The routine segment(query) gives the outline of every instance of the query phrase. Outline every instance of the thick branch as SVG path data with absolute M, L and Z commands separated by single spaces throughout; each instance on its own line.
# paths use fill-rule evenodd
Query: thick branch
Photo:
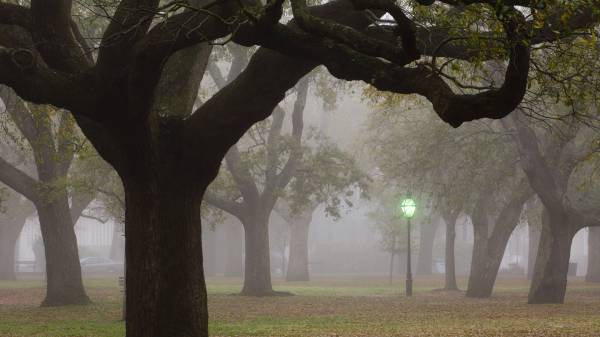
M 230 148 L 225 157 L 227 168 L 230 172 L 244 200 L 244 204 L 251 208 L 257 207 L 255 204 L 259 199 L 260 194 L 257 187 L 247 166 L 242 162 L 238 147 L 235 145 Z
M 14 89 L 20 97 L 30 102 L 40 104 L 51 104 L 84 114 L 89 108 L 89 103 L 93 101 L 86 89 L 88 83 L 83 75 L 73 76 L 50 69 L 46 66 L 35 51 L 30 49 L 15 49 L 0 47 L 0 67 L 2 71 L 0 75 L 0 83 L 7 85 Z
M 32 0 L 31 5 L 32 35 L 38 49 L 43 56 L 46 63 L 57 70 L 73 73 L 81 72 L 91 67 L 90 59 L 86 55 L 84 49 L 80 45 L 73 32 L 72 27 L 71 13 L 72 9 L 72 0 Z
M 95 198 L 94 194 L 82 192 L 76 193 L 72 196 L 71 200 L 70 213 L 73 225 L 75 225 L 80 217 L 90 217 L 84 215 L 83 212 Z
M 300 79 L 318 65 L 312 57 L 304 58 L 289 57 L 265 48 L 260 48 L 253 56 L 250 62 L 243 72 L 231 83 L 222 89 L 203 105 L 190 119 L 188 126 L 190 130 L 188 141 L 195 148 L 204 144 L 211 144 L 212 155 L 222 157 L 231 146 L 236 143 L 253 124 L 268 117 L 279 102 L 283 99 L 286 92 L 295 86 Z M 363 12 L 354 10 L 353 4 L 347 0 L 336 0 L 323 5 L 311 8 L 315 15 L 330 18 L 334 18 L 339 22 L 360 29 L 367 27 L 371 22 L 370 18 Z
M 515 132 L 515 139 L 517 143 L 521 157 L 521 163 L 523 170 L 527 176 L 531 187 L 536 193 L 544 205 L 549 210 L 565 210 L 562 201 L 562 197 L 565 191 L 560 191 L 550 168 L 539 148 L 538 141 L 534 131 L 530 127 L 513 115 L 510 119 L 513 121 Z
M 298 84 L 297 89 L 297 95 L 292 114 L 292 138 L 293 142 L 289 157 L 281 172 L 277 176 L 275 187 L 281 189 L 285 188 L 292 178 L 302 155 L 301 143 L 304 124 L 304 112 L 306 105 L 308 90 L 308 78 L 304 77 Z
M 243 206 L 236 202 L 223 199 L 207 191 L 204 195 L 203 200 L 212 206 L 220 209 L 228 213 L 237 217 L 241 217 L 243 212 Z
M 0 158 L 0 180 L 5 184 L 17 192 L 21 194 L 34 203 L 38 203 L 40 200 L 40 192 L 42 189 L 41 184 L 36 180 L 12 165 L 2 158 Z

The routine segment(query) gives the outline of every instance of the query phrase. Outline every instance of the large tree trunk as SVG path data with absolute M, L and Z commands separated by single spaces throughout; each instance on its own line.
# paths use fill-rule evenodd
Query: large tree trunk
M 455 231 L 457 216 L 452 216 L 448 217 L 445 217 L 446 227 L 445 250 L 445 283 L 444 290 L 458 290 L 456 279 L 455 262 L 455 243 L 456 231 Z
M 16 244 L 22 229 L 26 221 L 26 217 L 20 217 L 16 219 L 9 219 L 15 221 L 9 221 L 12 223 L 5 223 L 0 226 L 0 280 L 16 280 L 15 265 Z
M 41 306 L 53 306 L 89 303 L 89 299 L 85 292 L 82 281 L 81 268 L 79 259 L 77 241 L 71 216 L 66 191 L 54 191 L 51 199 L 36 205 L 38 213 L 46 260 L 46 270 L 47 290 L 46 297 Z
M 586 282 L 600 282 L 600 227 L 589 227 L 588 242 L 588 267 L 586 277 Z
M 251 296 L 268 296 L 274 294 L 271 281 L 270 258 L 270 251 L 268 225 L 269 216 L 253 216 L 243 221 L 245 233 L 245 259 L 244 282 L 242 291 L 242 295 Z
M 429 224 L 422 224 L 420 228 L 421 228 L 419 251 L 417 266 L 417 274 L 424 275 L 432 275 L 433 257 L 433 249 L 435 237 L 438 225 L 437 218 L 433 223 Z
M 310 226 L 312 219 L 312 213 L 308 216 L 295 218 L 290 224 L 290 253 L 286 277 L 286 281 L 309 281 L 308 250 L 308 242 Z
M 575 231 L 569 216 L 565 215 L 558 211 L 549 212 L 545 209 L 542 216 L 542 231 L 535 266 L 534 274 L 530 288 L 528 301 L 530 304 L 563 303 L 565 295 L 566 289 L 571 246 Z
M 227 277 L 243 277 L 243 246 L 242 227 L 238 222 L 225 224 L 226 228 L 227 247 L 224 276 Z
M 126 282 L 127 286 L 126 299 L 126 337 L 208 337 L 208 322 L 207 297 L 203 267 L 201 218 L 200 209 L 201 199 L 205 186 L 191 175 L 183 174 L 185 168 L 179 169 L 158 167 L 157 172 L 136 172 L 135 176 L 123 177 L 126 195 Z M 172 158 L 162 158 L 161 165 L 168 165 Z

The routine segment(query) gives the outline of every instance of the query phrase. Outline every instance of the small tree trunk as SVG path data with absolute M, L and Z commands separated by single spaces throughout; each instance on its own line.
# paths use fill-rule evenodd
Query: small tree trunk
M 124 261 L 124 244 L 125 240 L 124 239 L 123 234 L 120 229 L 121 227 L 115 223 L 113 228 L 113 232 L 111 242 L 110 254 L 110 258 L 115 261 Z
M 568 216 L 559 212 L 555 211 L 551 214 L 545 209 L 542 216 L 542 231 L 535 266 L 534 276 L 530 288 L 528 302 L 532 304 L 557 303 L 563 303 L 565 295 L 572 240 L 575 232 Z
M 203 230 L 203 250 L 204 272 L 205 276 L 216 276 L 216 241 L 215 243 L 216 236 L 214 230 L 205 227 Z
M 417 273 L 421 275 L 432 275 L 433 255 L 433 249 L 436 231 L 439 223 L 435 222 L 428 225 L 422 224 L 420 228 L 421 228 L 421 234 L 420 239 L 419 252 L 417 266 Z
M 15 223 L 5 224 L 0 227 L 0 280 L 16 280 L 15 265 L 16 244 L 22 229 L 25 223 L 26 217 L 16 219 Z
M 208 322 L 207 297 L 203 267 L 201 218 L 200 213 L 201 198 L 206 186 L 189 176 L 182 173 L 186 169 L 168 168 L 163 167 L 159 173 L 146 173 L 137 171 L 135 176 L 123 178 L 126 195 L 126 337 L 208 337 Z M 176 161 L 166 157 L 164 163 Z
M 529 238 L 528 253 L 528 266 L 527 275 L 530 281 L 533 277 L 536 257 L 537 255 L 541 232 L 540 225 L 539 223 L 535 223 L 529 220 L 528 231 Z
M 254 216 L 249 219 L 244 221 L 245 237 L 245 262 L 244 283 L 242 291 L 242 295 L 251 296 L 269 296 L 274 294 L 271 281 L 270 260 L 270 252 L 268 226 L 268 216 Z
M 396 243 L 396 239 L 394 238 L 392 242 L 392 246 L 390 250 L 390 256 L 389 275 L 389 284 L 391 285 L 393 282 L 394 261 L 396 246 L 395 248 Z
M 308 242 L 310 225 L 312 218 L 312 214 L 310 217 L 294 219 L 290 224 L 290 254 L 288 264 L 288 268 L 286 276 L 286 281 L 309 281 L 308 250 Z
M 47 290 L 46 297 L 41 306 L 54 306 L 76 304 L 85 304 L 90 302 L 85 292 L 82 281 L 77 241 L 71 217 L 66 191 L 55 192 L 52 200 L 36 205 L 44 244 L 44 249 L 46 260 L 46 270 Z
M 455 240 L 456 234 L 455 230 L 456 222 L 456 217 L 446 222 L 446 229 L 445 252 L 445 284 L 444 289 L 449 290 L 458 290 L 456 279 L 455 264 Z
M 242 228 L 240 224 L 236 222 L 237 223 L 230 223 L 226 224 L 227 238 L 227 247 L 224 276 L 227 277 L 242 277 L 243 273 L 243 245 Z
M 589 227 L 588 242 L 588 267 L 586 277 L 586 282 L 593 282 L 595 283 L 600 282 L 600 227 Z

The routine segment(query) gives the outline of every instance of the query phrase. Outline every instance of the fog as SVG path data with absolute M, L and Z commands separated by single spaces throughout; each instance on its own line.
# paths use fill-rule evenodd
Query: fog
M 39 337 L 207 337 L 211 336 L 308 337 L 482 337 L 600 337 L 600 71 L 600 0 L 546 1 L 365 0 L 213 1 L 189 0 L 0 0 L 0 336 Z

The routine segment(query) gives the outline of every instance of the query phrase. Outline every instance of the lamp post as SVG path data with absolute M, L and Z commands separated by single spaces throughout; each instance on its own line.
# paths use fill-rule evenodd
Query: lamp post
M 406 296 L 408 297 L 412 296 L 412 283 L 411 256 L 411 219 L 415 212 L 416 208 L 416 204 L 412 198 L 408 197 L 401 201 L 400 208 L 404 217 L 407 219 L 407 260 L 406 283 Z

